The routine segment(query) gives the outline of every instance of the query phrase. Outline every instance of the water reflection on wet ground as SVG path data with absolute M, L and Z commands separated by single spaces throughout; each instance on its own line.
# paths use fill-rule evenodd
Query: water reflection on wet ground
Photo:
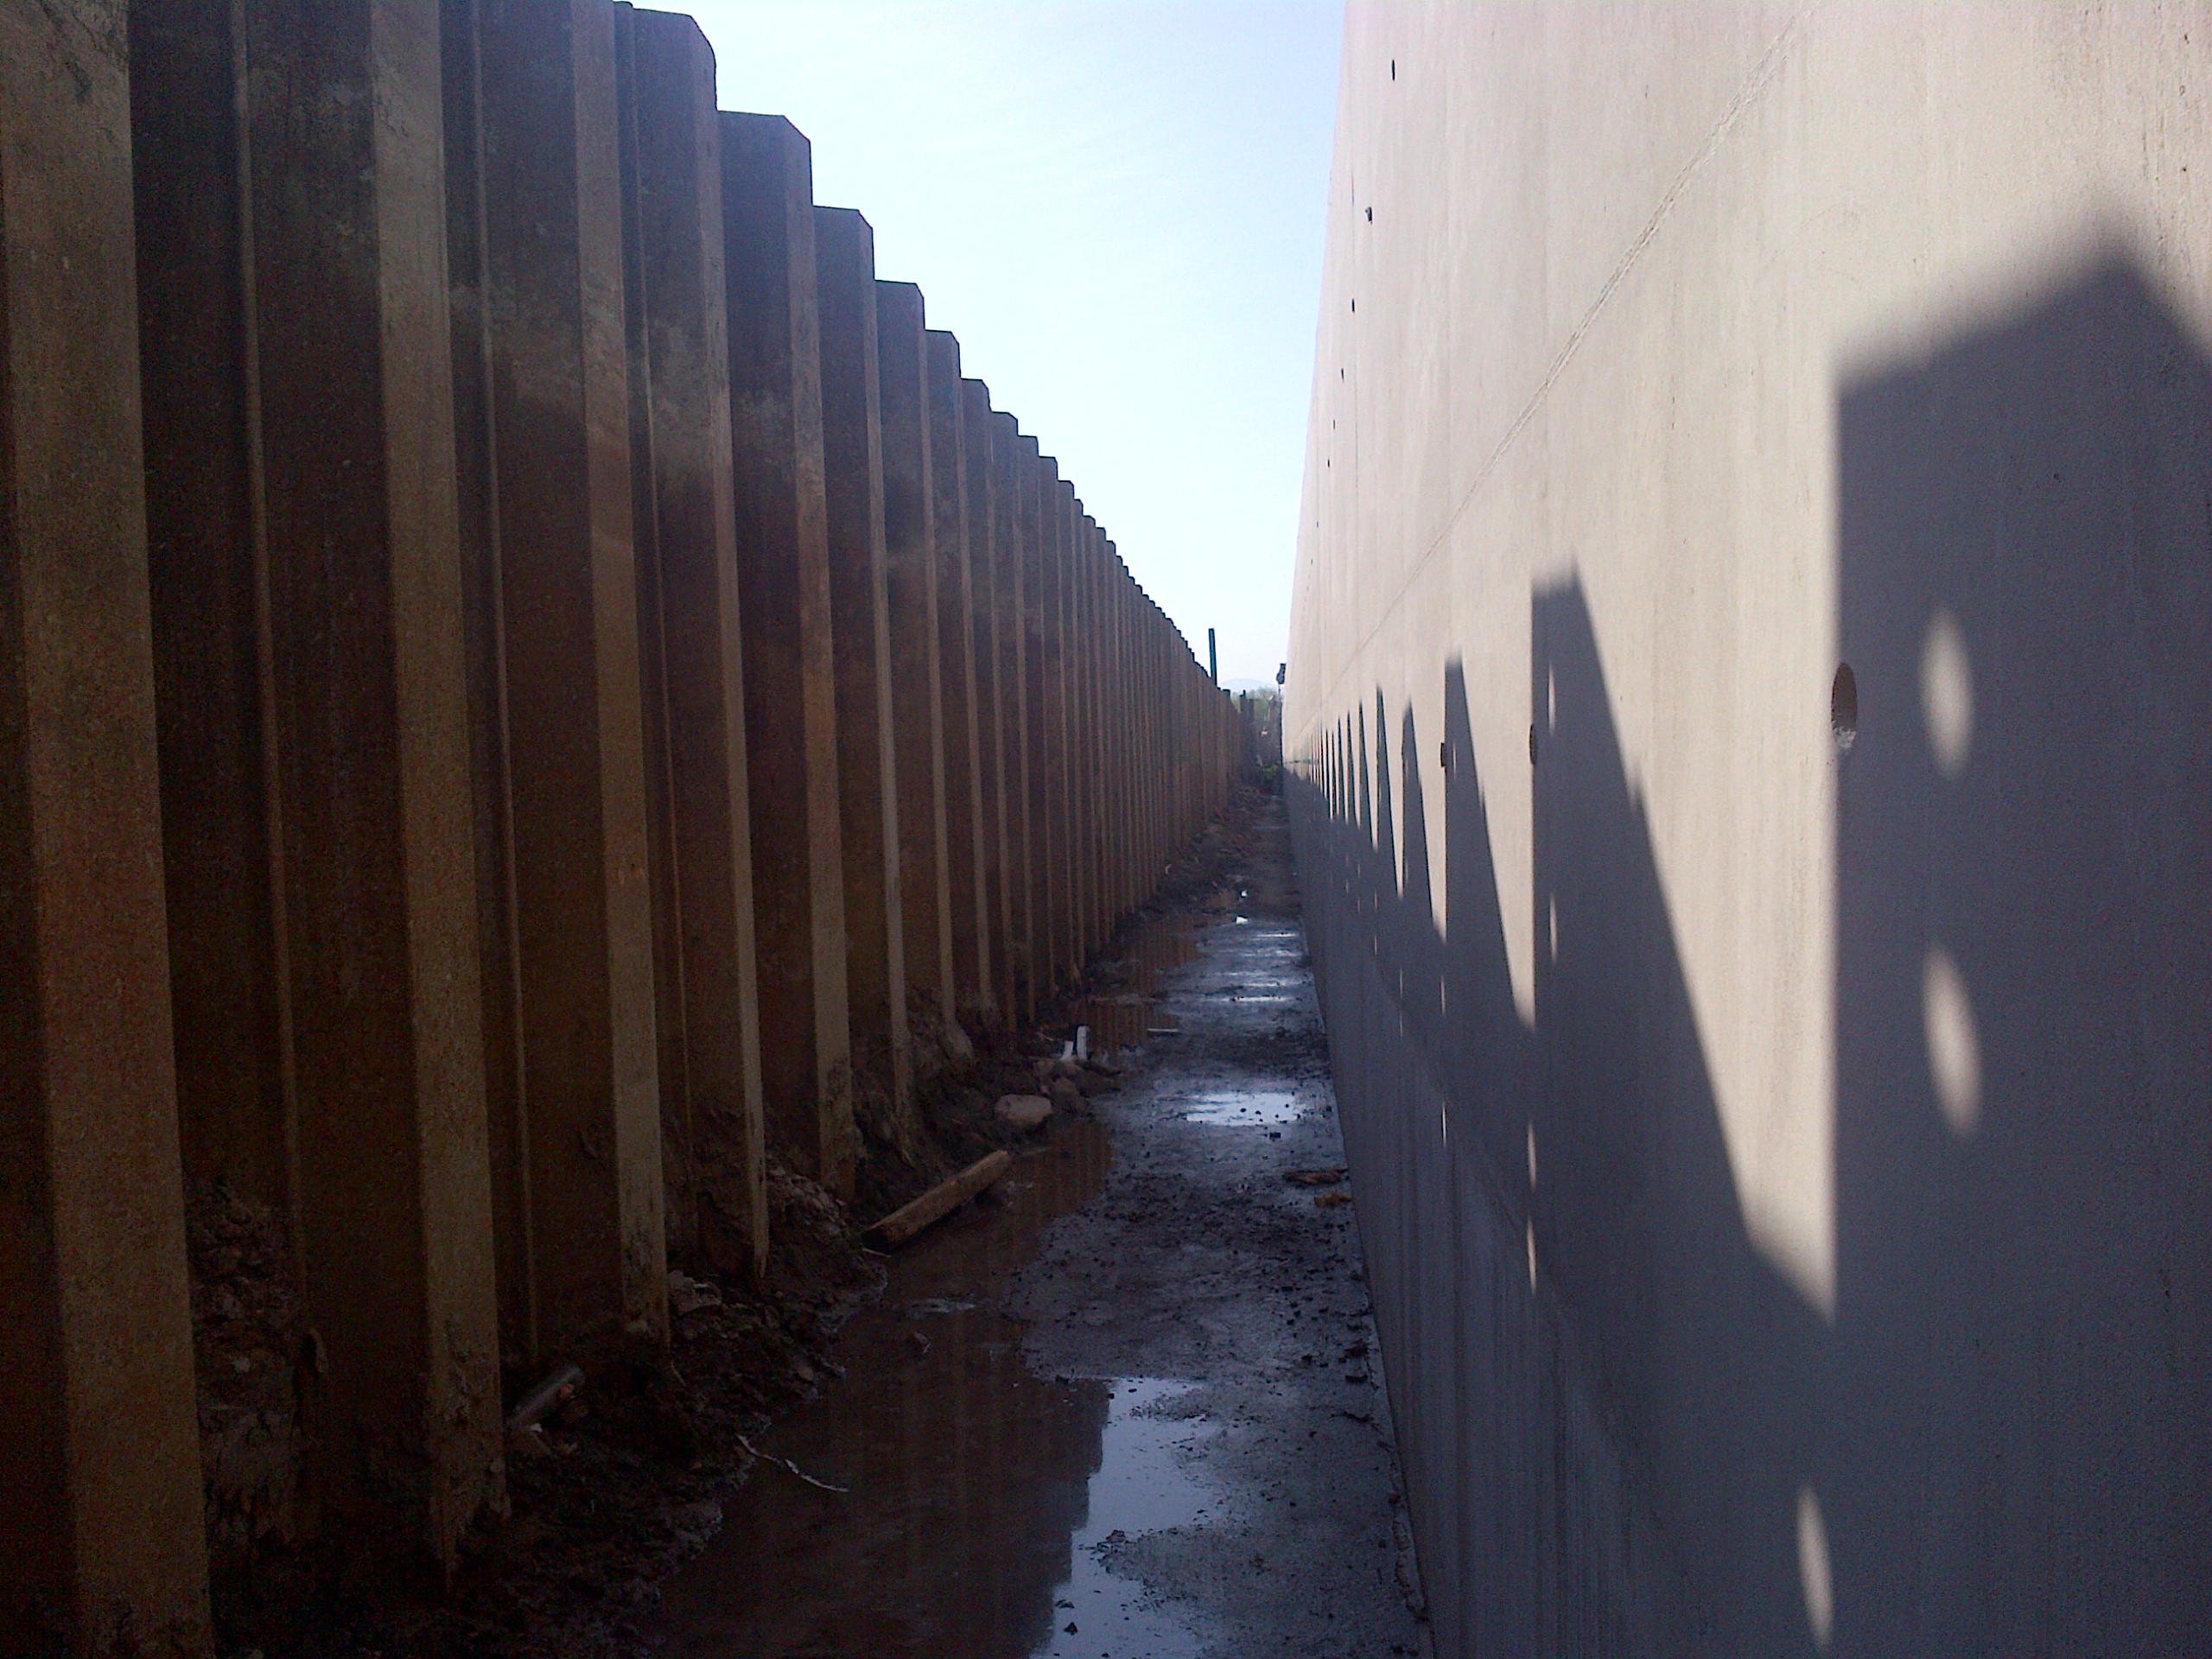
M 766 1464 L 730 1503 L 721 1536 L 665 1586 L 664 1652 L 681 1659 L 1367 1659 L 1427 1653 L 1353 1214 L 1341 1186 L 1317 1193 L 1306 1177 L 1344 1162 L 1277 803 L 1253 830 L 1239 875 L 1202 906 L 1122 942 L 1113 982 L 1075 1012 L 1097 1050 L 1132 1048 L 1124 1088 L 1094 1101 L 1097 1119 L 1062 1120 L 983 1204 L 950 1217 L 893 1262 L 884 1300 L 846 1327 L 841 1381 L 769 1434 L 761 1448 L 846 1492 L 827 1492 Z
M 1022 1361 L 1021 1325 L 996 1306 L 1010 1274 L 1033 1255 L 1039 1228 L 1097 1192 L 1108 1165 L 1107 1135 L 1098 1123 L 1065 1122 L 1000 1185 L 998 1204 L 959 1212 L 894 1261 L 882 1302 L 849 1324 L 839 1351 L 846 1377 L 778 1427 L 762 1447 L 849 1493 L 826 1493 L 766 1466 L 728 1503 L 721 1535 L 666 1586 L 673 1656 L 789 1656 L 791 1659 L 904 1655 L 1016 1656 L 1057 1649 L 1071 1579 L 1096 1601 L 1097 1593 L 1074 1565 L 1071 1539 L 1085 1523 L 1088 1486 L 1110 1423 L 1129 1421 L 1138 1407 L 1134 1395 L 1117 1411 L 1111 1384 L 1099 1379 L 1039 1377 Z
M 1283 1090 L 1217 1090 L 1192 1096 L 1184 1116 L 1188 1122 L 1228 1127 L 1268 1128 L 1294 1122 L 1306 1109 L 1294 1092 Z
M 1173 1403 L 1193 1391 L 1190 1383 L 1159 1379 L 1124 1379 L 1114 1384 L 1096 1471 L 1089 1484 L 1085 1522 L 1072 1541 L 1070 1579 L 1055 1588 L 1052 1630 L 1047 1645 L 1035 1650 L 1041 1659 L 1179 1659 L 1201 1652 L 1199 1633 L 1172 1608 L 1153 1604 L 1140 1582 L 1109 1571 L 1103 1554 L 1128 1538 L 1200 1523 L 1208 1517 L 1211 1495 L 1190 1465 L 1194 1444 L 1218 1430 L 1205 1421 L 1173 1415 Z

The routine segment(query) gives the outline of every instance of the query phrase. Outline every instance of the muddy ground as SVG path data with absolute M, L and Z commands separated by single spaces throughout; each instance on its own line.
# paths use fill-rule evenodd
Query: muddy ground
M 1021 1034 L 1000 1034 L 929 1094 L 919 1125 L 878 1131 L 851 1207 L 781 1171 L 772 1179 L 777 1267 L 766 1287 L 685 1275 L 672 1352 L 603 1366 L 566 1413 L 510 1447 L 511 1517 L 485 1530 L 450 1592 L 404 1594 L 373 1573 L 269 1535 L 226 1555 L 216 1593 L 225 1654 L 272 1659 L 666 1656 L 980 1656 L 1376 1655 L 1426 1651 L 1355 1235 L 1279 799 L 1248 791 L 1185 858 L 1071 997 Z M 995 1147 L 1018 1154 L 1009 1178 L 893 1257 L 862 1249 L 856 1229 Z M 994 1116 L 999 1096 L 1051 1086 L 1059 1072 L 1058 1111 L 1041 1135 L 1020 1135 Z M 1051 1066 L 1079 1024 L 1098 1038 L 1096 1065 Z
M 1120 1084 L 1028 1150 L 990 1207 L 957 1216 L 893 1262 L 883 1297 L 845 1333 L 845 1381 L 782 1424 L 766 1444 L 792 1466 L 765 1472 L 732 1503 L 724 1535 L 665 1586 L 666 1613 L 651 1627 L 671 1659 L 830 1659 L 830 1656 L 1174 1659 L 1176 1656 L 1380 1656 L 1427 1652 L 1320 1028 L 1277 801 L 1238 813 L 1193 899 L 1118 942 L 1138 983 L 1070 1012 L 1142 1035 Z

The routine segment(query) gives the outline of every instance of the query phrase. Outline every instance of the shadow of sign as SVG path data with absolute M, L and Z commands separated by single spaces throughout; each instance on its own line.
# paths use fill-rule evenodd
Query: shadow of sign
M 1834 1391 L 1850 1438 L 1827 1446 L 1840 1636 L 1866 1649 L 2167 1654 L 2201 1645 L 2212 1606 L 2212 1377 L 2208 1377 L 2208 1204 L 2212 1202 L 2212 388 L 2204 357 L 2142 275 L 2114 257 L 2018 314 L 1847 388 L 1840 411 L 1839 638 L 1858 685 L 1859 731 L 1840 767 L 1836 905 L 1838 1352 Z
M 2155 293 L 2125 261 L 2107 258 L 2021 311 L 1853 382 L 1839 408 L 1839 637 L 1856 687 L 1847 743 L 1836 742 L 1835 1317 L 1832 1325 L 1773 1269 L 1748 1238 L 1649 826 L 1624 760 L 1588 606 L 1574 582 L 1539 589 L 1531 606 L 1535 1025 L 1516 1009 L 1464 676 L 1446 664 L 1443 733 L 1396 722 L 1400 810 L 1390 810 L 1382 695 L 1332 732 L 1316 766 L 1288 783 L 1300 873 L 1427 1590 L 1441 1653 L 2183 1652 L 2212 1615 L 2212 369 Z M 1447 933 L 1436 925 L 1426 791 L 1442 787 Z

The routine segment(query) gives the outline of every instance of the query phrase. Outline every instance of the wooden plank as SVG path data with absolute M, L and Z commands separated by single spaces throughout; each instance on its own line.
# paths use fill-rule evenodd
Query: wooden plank
M 936 1186 L 863 1231 L 862 1237 L 876 1244 L 895 1245 L 904 1243 L 998 1180 L 1014 1162 L 1010 1153 L 999 1149 Z

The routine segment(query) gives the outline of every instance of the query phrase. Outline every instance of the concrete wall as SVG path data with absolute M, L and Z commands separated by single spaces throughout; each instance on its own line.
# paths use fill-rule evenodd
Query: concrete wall
M 477 1525 L 504 1507 L 502 1406 L 563 1361 L 620 1381 L 665 1340 L 668 1262 L 742 1286 L 776 1247 L 762 1199 L 769 1159 L 849 1193 L 855 1155 L 851 1033 L 863 1031 L 880 1097 L 903 1107 L 943 1071 L 946 1011 L 981 1036 L 1047 1007 L 1152 880 L 1094 903 L 1100 868 L 1154 872 L 1221 804 L 1230 714 L 1156 611 L 1123 672 L 1180 715 L 1105 791 L 1148 806 L 1110 839 L 1089 833 L 1103 711 L 1075 502 L 903 284 L 879 284 L 860 215 L 815 207 L 807 140 L 781 118 L 715 112 L 712 54 L 690 19 L 592 0 L 0 0 L 0 1651 L 202 1658 L 269 1550 L 325 1548 L 354 1572 L 454 1573 Z M 1117 567 L 1106 588 L 1124 618 L 1149 604 Z M 1125 694 L 1111 721 L 1132 752 L 1143 711 Z M 908 956 L 900 871 L 918 872 Z M 928 1016 L 909 1039 L 905 976 Z
M 2202 8 L 1372 6 L 1348 18 L 1285 715 L 1300 854 L 1439 1649 L 1444 1652 L 2177 1651 L 2203 1626 L 2212 1586 L 2212 437 L 2210 14 Z
M 443 218 L 438 41 L 423 0 L 334 3 L 308 16 L 285 6 L 156 0 L 130 10 L 128 50 L 137 283 L 104 284 L 117 308 L 136 303 L 162 846 L 175 1043 L 209 1531 L 222 1567 L 258 1528 L 283 1539 L 312 1510 L 396 1553 L 449 1561 L 480 1512 L 501 1500 L 493 1130 L 487 1096 L 474 849 L 463 494 Z M 208 1222 L 234 1209 L 258 1217 L 279 1267 L 236 1312 Z M 327 122 L 295 118 L 302 86 L 334 90 Z M 211 1344 L 252 1348 L 247 1372 L 208 1364 Z

